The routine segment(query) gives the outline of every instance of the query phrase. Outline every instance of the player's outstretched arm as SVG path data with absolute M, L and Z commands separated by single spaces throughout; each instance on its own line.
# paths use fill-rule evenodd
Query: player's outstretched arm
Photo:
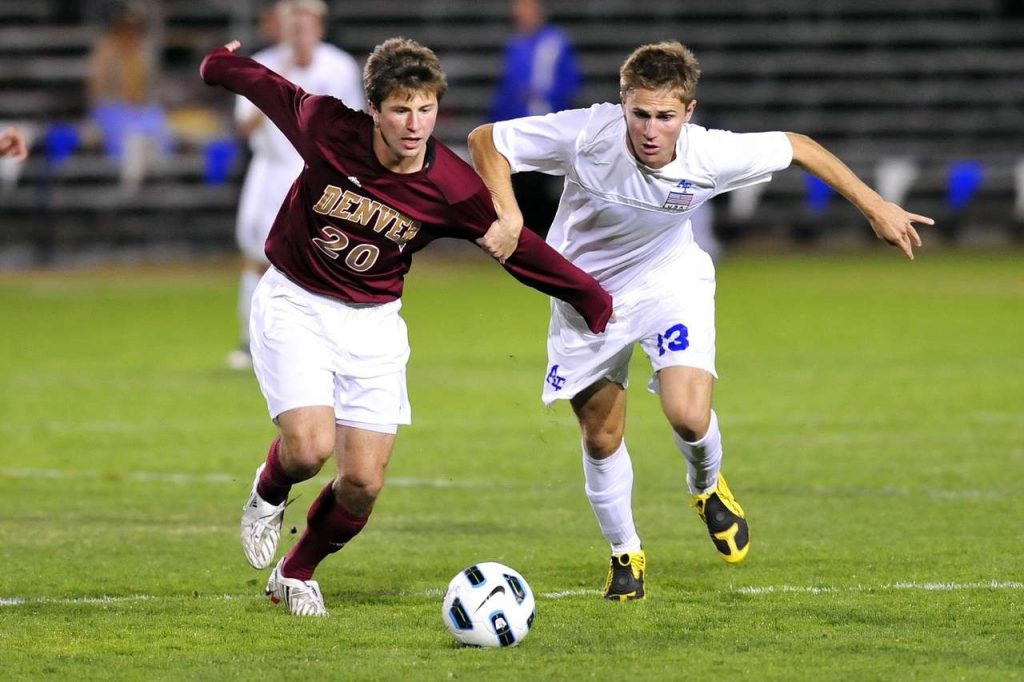
M 475 129 L 469 134 L 468 143 L 473 165 L 489 189 L 498 217 L 483 236 L 475 241 L 488 253 L 503 265 L 516 249 L 523 226 L 523 217 L 515 197 L 511 181 L 511 169 L 508 161 L 494 146 L 492 134 L 493 124 L 486 124 Z
M 18 161 L 22 161 L 28 157 L 28 147 L 25 137 L 17 127 L 9 126 L 0 133 L 0 157 L 12 157 Z
M 560 299 L 572 305 L 594 333 L 603 332 L 613 313 L 613 299 L 594 278 L 567 260 L 535 233 L 523 228 L 514 251 L 503 264 L 505 270 L 522 283 L 546 294 Z M 447 172 L 451 174 L 449 180 L 461 189 L 470 189 L 474 192 L 463 200 L 449 203 L 450 213 L 446 222 L 451 231 L 443 235 L 480 242 L 481 237 L 496 220 L 495 206 L 491 194 L 471 167 L 452 155 L 456 159 Z
M 243 137 L 248 138 L 264 123 L 266 117 L 260 109 L 255 109 L 245 118 L 237 122 L 239 131 Z M 240 41 L 234 39 L 223 47 L 230 52 L 235 52 L 241 45 Z
M 287 138 L 307 163 L 311 163 L 316 154 L 318 137 L 327 127 L 324 122 L 327 98 L 309 94 L 277 73 L 249 58 L 234 54 L 240 46 L 239 41 L 233 40 L 222 47 L 212 51 L 205 57 L 200 67 L 200 75 L 208 85 L 218 85 L 247 98 L 260 109 Z
M 877 237 L 900 249 L 908 259 L 914 260 L 913 246 L 922 246 L 922 241 L 913 223 L 934 225 L 934 220 L 929 217 L 908 212 L 896 204 L 885 200 L 863 182 L 840 160 L 811 138 L 797 133 L 786 133 L 793 148 L 793 162 L 827 183 L 853 204 L 865 215 Z
M 527 229 L 522 231 L 517 248 L 504 265 L 506 271 L 522 283 L 567 302 L 581 315 L 591 331 L 597 333 L 604 332 L 608 323 L 613 318 L 613 300 L 610 294 L 602 288 L 598 282 L 560 255 L 538 235 Z

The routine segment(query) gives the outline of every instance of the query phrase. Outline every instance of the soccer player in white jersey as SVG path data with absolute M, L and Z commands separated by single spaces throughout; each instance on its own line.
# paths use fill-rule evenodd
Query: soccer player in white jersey
M 303 167 L 303 160 L 286 138 L 257 107 L 244 97 L 237 97 L 234 117 L 240 130 L 249 140 L 252 157 L 242 189 L 236 227 L 236 237 L 244 260 L 239 289 L 238 313 L 240 321 L 241 343 L 228 355 L 228 365 L 236 369 L 248 369 L 252 363 L 249 345 L 249 323 L 252 295 L 259 280 L 270 264 L 263 250 L 272 224 L 291 185 Z M 275 7 L 282 37 L 279 43 L 253 55 L 254 60 L 281 74 L 308 92 L 335 96 L 354 109 L 366 109 L 360 69 L 355 59 L 343 50 L 322 41 L 327 8 L 323 0 L 281 0 Z
M 628 366 L 634 344 L 639 343 L 653 365 L 650 390 L 658 394 L 675 444 L 685 460 L 691 501 L 724 561 L 738 564 L 749 554 L 750 536 L 745 515 L 722 477 L 722 438 L 712 401 L 715 360 L 714 298 L 716 281 L 712 260 L 694 241 L 688 217 L 714 195 L 759 182 L 794 163 L 828 183 L 861 210 L 878 237 L 899 248 L 910 260 L 921 241 L 913 223 L 934 223 L 882 199 L 837 158 L 807 136 L 784 132 L 738 134 L 689 124 L 695 108 L 699 65 L 692 52 L 676 41 L 637 47 L 620 69 L 620 102 L 479 126 L 468 141 L 474 164 L 493 194 L 499 216 L 481 243 L 499 261 L 514 248 L 523 222 L 510 183 L 510 173 L 536 170 L 565 177 L 563 194 L 547 240 L 562 255 L 595 278 L 615 297 L 615 315 L 604 335 L 590 334 L 574 311 L 553 300 L 543 398 L 548 405 L 562 398 L 570 401 L 581 428 L 585 490 L 612 555 L 604 597 L 615 600 L 643 599 L 646 558 L 634 524 L 631 505 L 633 469 L 624 438 Z

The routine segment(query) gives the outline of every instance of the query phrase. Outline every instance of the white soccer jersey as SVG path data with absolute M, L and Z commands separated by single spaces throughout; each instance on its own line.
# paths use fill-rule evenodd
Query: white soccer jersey
M 661 169 L 652 169 L 637 161 L 628 149 L 626 124 L 621 104 L 604 103 L 581 109 L 494 123 L 493 138 L 497 150 L 507 158 L 513 172 L 532 171 L 565 176 L 565 187 L 546 241 L 573 263 L 596 278 L 613 295 L 619 294 L 640 276 L 678 259 L 694 240 L 688 216 L 715 194 L 770 180 L 773 172 L 790 166 L 793 150 L 784 132 L 740 134 L 686 123 L 678 140 L 675 159 Z
M 291 48 L 286 45 L 275 45 L 252 55 L 253 59 L 278 73 L 310 93 L 330 95 L 340 99 L 348 106 L 354 109 L 366 109 L 360 70 L 356 61 L 352 56 L 333 45 L 321 43 L 316 46 L 310 66 L 299 67 L 289 64 Z M 250 139 L 250 145 L 254 155 L 284 161 L 291 161 L 295 170 L 292 176 L 296 176 L 302 167 L 302 162 L 291 144 L 276 126 L 266 121 L 254 131 Z M 239 95 L 236 99 L 235 118 L 239 124 L 258 111 L 256 106 Z

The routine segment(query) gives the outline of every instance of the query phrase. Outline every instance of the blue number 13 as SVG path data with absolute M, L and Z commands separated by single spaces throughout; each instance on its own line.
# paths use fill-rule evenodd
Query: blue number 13
M 687 327 L 680 322 L 666 330 L 663 334 L 659 334 L 657 339 L 659 356 L 665 355 L 666 350 L 673 351 L 679 351 L 684 350 L 689 347 L 688 332 Z

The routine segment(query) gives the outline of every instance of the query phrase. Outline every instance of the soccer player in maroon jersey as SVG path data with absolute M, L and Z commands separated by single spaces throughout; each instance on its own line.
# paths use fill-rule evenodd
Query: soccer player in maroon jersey
M 287 496 L 293 484 L 313 477 L 333 453 L 339 473 L 310 506 L 305 534 L 271 572 L 266 591 L 273 601 L 284 601 L 293 615 L 326 615 L 323 598 L 312 572 L 325 557 L 341 548 L 364 528 L 382 486 L 399 424 L 411 423 L 404 373 L 409 352 L 405 323 L 399 314 L 403 281 L 413 254 L 437 238 L 450 237 L 482 242 L 496 216 L 490 193 L 472 168 L 431 136 L 447 81 L 434 52 L 413 41 L 395 37 L 377 46 L 368 58 L 363 77 L 370 114 L 352 110 L 334 97 L 310 95 L 257 62 L 234 54 L 237 40 L 208 54 L 199 69 L 204 80 L 251 99 L 287 137 L 306 162 L 276 217 L 264 250 L 272 265 L 255 290 L 250 327 L 254 368 L 270 412 L 281 431 L 258 470 L 242 516 L 241 538 L 246 557 L 255 568 L 267 568 L 275 557 Z M 517 249 L 504 262 L 505 269 L 523 283 L 570 303 L 592 331 L 602 332 L 612 313 L 611 298 L 593 279 L 561 257 L 534 234 L 524 230 Z

